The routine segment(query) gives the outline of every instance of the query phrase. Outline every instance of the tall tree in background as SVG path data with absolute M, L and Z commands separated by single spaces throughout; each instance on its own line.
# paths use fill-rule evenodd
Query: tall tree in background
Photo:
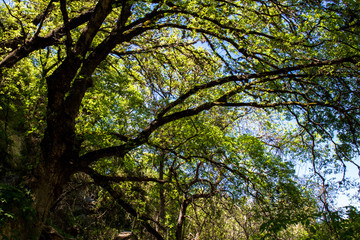
M 12 200 L 32 197 L 31 207 L 17 207 L 8 203 L 7 210 L 20 216 L 3 215 L 2 235 L 22 239 L 39 238 L 51 210 L 63 194 L 69 181 L 80 173 L 85 173 L 89 182 L 101 187 L 129 214 L 138 220 L 154 238 L 163 239 L 168 236 L 178 239 L 184 239 L 186 214 L 216 195 L 239 200 L 246 195 L 271 206 L 272 202 L 282 203 L 288 215 L 303 203 L 294 201 L 302 194 L 297 186 L 289 159 L 295 164 L 296 159 L 309 160 L 323 188 L 320 197 L 328 211 L 326 179 L 324 175 L 329 169 L 346 170 L 346 161 L 359 166 L 353 159 L 359 154 L 359 68 L 360 4 L 355 1 L 249 1 L 126 1 L 80 1 L 3 1 L 0 10 L 0 72 L 1 170 L 4 175 L 2 189 L 7 195 L 1 195 L 3 204 L 13 196 Z M 179 204 L 175 225 L 167 224 L 166 213 L 170 201 L 169 195 Z M 159 210 L 156 219 L 147 212 Z M 27 194 L 20 192 L 20 187 L 31 191 Z M 201 235 L 200 225 L 192 227 Z M 15 190 L 9 184 L 17 185 Z M 200 205 L 192 205 L 197 200 Z

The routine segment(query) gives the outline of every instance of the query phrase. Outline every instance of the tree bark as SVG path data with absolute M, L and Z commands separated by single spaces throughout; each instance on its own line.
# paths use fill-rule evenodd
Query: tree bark
M 55 165 L 55 164 L 46 168 L 42 168 L 41 171 L 42 175 L 37 181 L 33 183 L 34 185 L 32 189 L 34 198 L 34 208 L 37 214 L 37 218 L 36 229 L 42 230 L 48 215 L 51 208 L 54 204 L 63 191 L 63 187 L 69 179 L 71 174 L 68 169 Z
M 164 185 L 163 183 L 159 183 L 159 196 L 160 200 L 159 213 L 159 219 L 160 223 L 163 223 L 165 219 L 165 196 Z M 159 180 L 164 180 L 164 165 L 165 157 L 162 153 L 160 157 L 159 172 Z
M 176 227 L 176 231 L 175 236 L 176 236 L 176 240 L 183 240 L 184 236 L 183 235 L 183 226 L 185 221 L 185 217 L 187 209 L 187 208 L 189 204 L 188 199 L 187 201 L 186 196 L 184 196 L 184 199 L 181 204 L 180 210 Z

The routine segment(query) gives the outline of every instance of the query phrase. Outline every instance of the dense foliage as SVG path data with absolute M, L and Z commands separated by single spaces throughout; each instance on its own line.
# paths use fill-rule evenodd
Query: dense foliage
M 354 239 L 359 237 L 359 211 L 351 206 L 344 212 L 333 207 L 332 200 L 343 188 L 357 187 L 346 171 L 350 166 L 359 168 L 360 96 L 359 72 L 360 24 L 360 2 L 353 0 L 309 1 L 286 0 L 213 0 L 209 1 L 109 0 L 89 1 L 61 0 L 37 1 L 7 0 L 0 4 L 0 170 L 1 177 L 0 194 L 0 232 L 4 239 L 54 239 L 63 238 L 86 239 L 118 239 L 127 234 L 136 239 Z M 296 175 L 295 166 L 303 165 L 311 168 L 306 172 L 308 179 Z M 331 182 L 334 173 L 341 178 Z

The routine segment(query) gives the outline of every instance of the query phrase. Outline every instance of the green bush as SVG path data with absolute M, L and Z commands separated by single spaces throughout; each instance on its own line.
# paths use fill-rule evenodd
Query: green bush
M 5 236 L 7 231 L 10 226 L 15 220 L 24 224 L 31 223 L 35 217 L 35 213 L 32 207 L 32 200 L 29 191 L 23 189 L 8 185 L 4 184 L 0 184 L 0 226 L 4 226 L 0 230 L 0 235 Z

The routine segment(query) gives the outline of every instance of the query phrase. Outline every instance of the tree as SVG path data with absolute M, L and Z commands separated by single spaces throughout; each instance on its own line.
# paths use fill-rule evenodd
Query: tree
M 326 183 L 324 167 L 336 162 L 345 167 L 345 162 L 351 162 L 359 167 L 353 160 L 358 153 L 359 114 L 359 4 L 355 1 L 226 1 L 132 1 L 122 0 L 78 1 L 3 1 L 0 8 L 1 14 L 0 52 L 1 144 L 2 172 L 7 173 L 3 182 L 17 184 L 17 189 L 30 189 L 35 215 L 31 220 L 19 217 L 14 220 L 8 217 L 2 231 L 5 236 L 27 239 L 31 236 L 38 240 L 52 207 L 63 193 L 71 178 L 79 173 L 86 173 L 94 184 L 101 187 L 128 213 L 139 221 L 155 239 L 164 239 L 164 234 L 159 230 L 165 221 L 164 210 L 159 216 L 159 224 L 145 213 L 153 206 L 143 206 L 137 197 L 148 191 L 148 197 L 159 199 L 159 206 L 164 209 L 164 194 L 175 191 L 182 207 L 174 232 L 178 240 L 183 238 L 186 208 L 197 199 L 205 199 L 221 193 L 222 186 L 231 186 L 230 181 L 245 187 L 239 192 L 258 198 L 269 185 L 288 186 L 292 177 L 279 153 L 297 158 L 309 159 L 313 165 L 313 170 L 324 186 L 323 198 L 326 208 Z M 279 132 L 282 116 L 298 126 L 291 132 Z M 157 196 L 143 186 L 144 181 L 160 188 Z M 242 153 L 253 165 L 239 161 Z M 261 174 L 259 166 L 266 166 L 268 171 Z M 235 145 L 243 151 L 240 155 L 236 155 Z M 250 123 L 248 129 L 241 125 L 241 121 Z M 128 184 L 134 182 L 140 186 L 127 188 Z M 271 182 L 266 181 L 267 174 L 271 174 Z

